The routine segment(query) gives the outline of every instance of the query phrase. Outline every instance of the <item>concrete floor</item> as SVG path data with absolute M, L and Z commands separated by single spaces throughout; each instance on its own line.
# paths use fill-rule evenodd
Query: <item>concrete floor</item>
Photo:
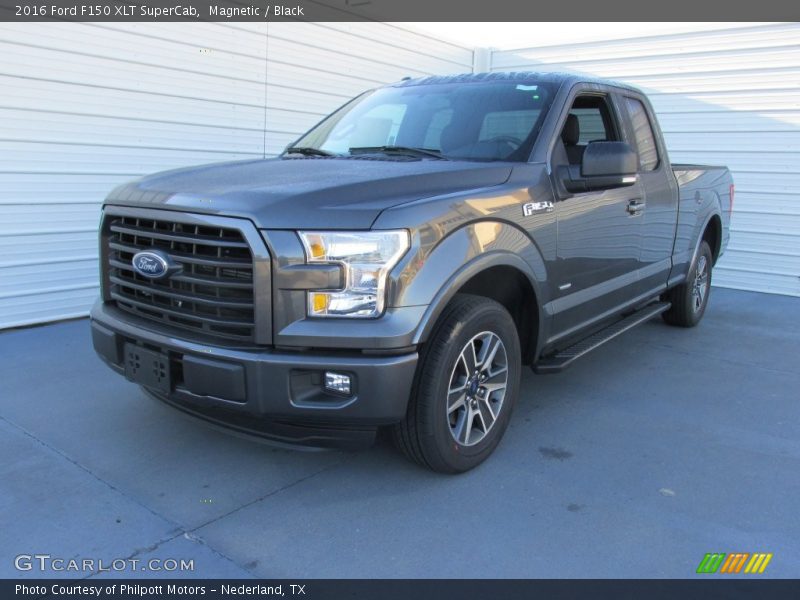
M 477 470 L 458 477 L 436 476 L 406 462 L 386 441 L 363 453 L 280 451 L 212 430 L 153 401 L 102 364 L 92 352 L 86 320 L 1 333 L 0 342 L 0 576 L 87 576 L 80 573 L 18 573 L 13 565 L 15 555 L 44 553 L 63 558 L 195 559 L 194 577 L 326 578 L 343 577 L 691 577 L 706 552 L 773 552 L 766 576 L 800 577 L 800 299 L 715 289 L 704 322 L 693 330 L 672 329 L 657 319 L 622 336 L 559 375 L 537 376 L 525 370 L 521 397 L 508 432 L 494 456 Z

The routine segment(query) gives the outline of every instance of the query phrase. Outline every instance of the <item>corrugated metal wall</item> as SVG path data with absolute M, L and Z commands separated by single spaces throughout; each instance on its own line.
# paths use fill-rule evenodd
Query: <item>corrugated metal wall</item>
M 96 230 L 102 197 L 118 183 L 146 173 L 192 164 L 272 155 L 338 105 L 367 88 L 407 76 L 471 71 L 474 51 L 388 24 L 319 24 L 299 23 L 243 24 L 4 24 L 0 24 L 0 259 L 0 328 L 84 315 L 97 293 Z M 717 285 L 800 296 L 800 24 L 736 26 L 717 31 L 527 49 L 492 53 L 492 70 L 574 70 L 626 80 L 649 91 L 675 161 L 728 164 L 735 172 L 737 195 L 731 245 L 716 274 Z
M 97 293 L 96 231 L 101 200 L 115 185 L 142 174 L 193 164 L 267 156 L 274 154 L 333 109 L 361 91 L 405 76 L 471 71 L 473 51 L 387 24 L 311 24 L 305 23 L 238 24 L 20 24 L 0 23 L 0 253 L 0 328 L 85 315 Z
M 800 23 L 760 26 L 735 25 L 716 31 L 492 52 L 491 70 L 552 70 L 581 72 L 621 80 L 641 87 L 649 93 L 665 135 L 672 161 L 729 165 L 736 181 L 736 197 L 730 246 L 715 272 L 715 285 L 800 296 Z

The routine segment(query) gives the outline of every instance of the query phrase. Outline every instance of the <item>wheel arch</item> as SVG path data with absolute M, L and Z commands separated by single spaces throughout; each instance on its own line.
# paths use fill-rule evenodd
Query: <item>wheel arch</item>
M 720 214 L 716 211 L 712 211 L 701 221 L 702 225 L 695 230 L 697 235 L 694 249 L 686 273 L 686 277 L 690 273 L 695 266 L 701 245 L 704 240 L 708 242 L 712 252 L 712 266 L 715 265 L 720 252 L 722 240 L 722 223 Z
M 503 223 L 496 223 L 502 228 L 496 239 L 504 239 L 507 245 L 496 246 L 487 251 L 473 253 L 456 268 L 447 268 L 459 253 L 454 251 L 459 247 L 463 258 L 463 237 L 470 242 L 474 241 L 474 234 L 468 226 L 456 232 L 443 241 L 426 261 L 433 270 L 441 269 L 451 274 L 434 292 L 414 337 L 414 344 L 422 344 L 427 341 L 445 308 L 458 293 L 468 293 L 496 300 L 508 309 L 517 326 L 524 360 L 530 363 L 540 348 L 546 332 L 546 317 L 543 307 L 546 300 L 543 288 L 546 277 L 544 262 L 538 249 L 527 236 L 514 227 Z
M 705 225 L 700 239 L 707 242 L 712 252 L 713 264 L 715 265 L 720 255 L 722 240 L 722 222 L 719 214 L 713 213 L 708 219 Z

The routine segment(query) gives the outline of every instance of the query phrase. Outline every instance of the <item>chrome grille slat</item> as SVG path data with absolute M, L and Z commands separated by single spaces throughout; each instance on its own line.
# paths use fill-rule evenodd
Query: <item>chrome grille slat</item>
M 253 253 L 241 231 L 231 227 L 222 227 L 132 216 L 112 216 L 105 222 L 109 295 L 120 309 L 143 318 L 207 336 L 250 343 L 255 340 L 254 271 Z M 166 252 L 183 267 L 181 272 L 162 279 L 145 278 L 134 270 L 131 263 L 134 253 L 153 248 Z

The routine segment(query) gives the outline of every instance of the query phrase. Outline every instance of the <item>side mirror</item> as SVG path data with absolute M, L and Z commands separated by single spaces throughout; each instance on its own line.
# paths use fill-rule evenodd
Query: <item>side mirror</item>
M 588 144 L 584 152 L 579 173 L 577 167 L 570 167 L 562 171 L 564 187 L 570 192 L 580 192 L 609 189 L 633 185 L 637 181 L 638 157 L 629 144 L 622 142 L 593 142 Z

